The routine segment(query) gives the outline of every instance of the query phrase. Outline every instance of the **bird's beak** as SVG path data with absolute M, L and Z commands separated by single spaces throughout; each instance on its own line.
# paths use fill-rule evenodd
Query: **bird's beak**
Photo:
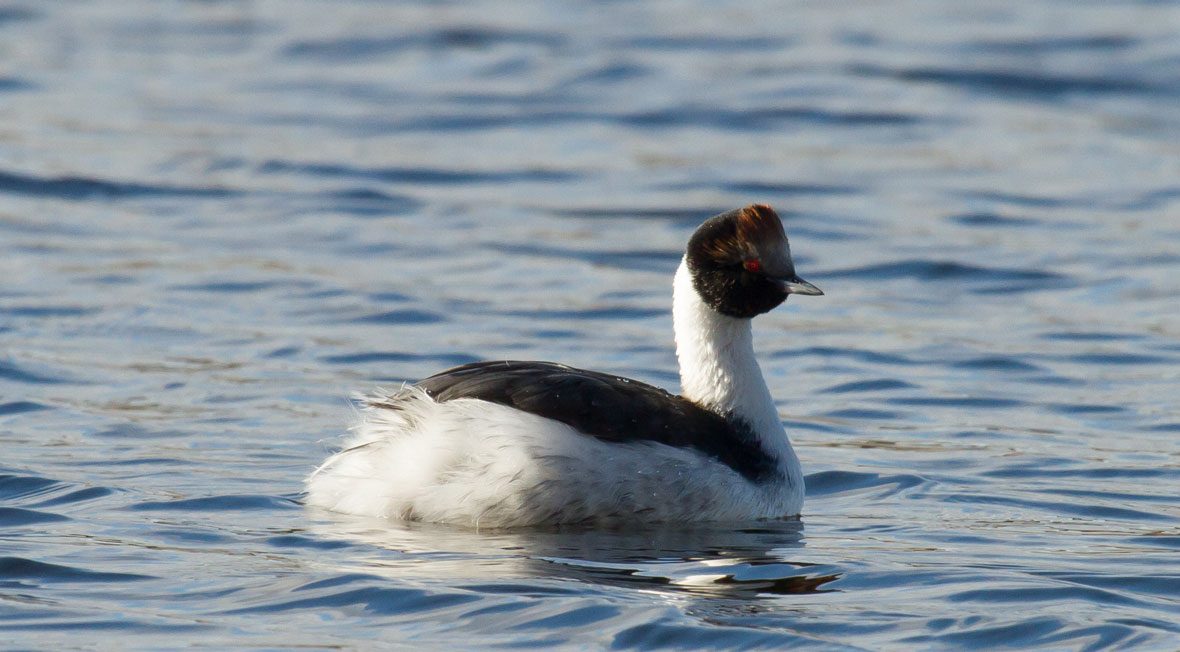
M 825 293 L 816 286 L 796 276 L 779 279 L 788 294 L 794 294 L 812 296 L 821 296 Z

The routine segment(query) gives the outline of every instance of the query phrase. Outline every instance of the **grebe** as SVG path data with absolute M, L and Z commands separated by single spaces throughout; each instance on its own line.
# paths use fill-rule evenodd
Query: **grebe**
M 781 219 L 768 205 L 753 205 L 709 218 L 694 232 L 673 282 L 673 320 L 682 387 L 681 397 L 635 380 L 548 362 L 500 361 L 467 364 L 437 374 L 393 393 L 361 396 L 362 414 L 341 451 L 331 456 L 306 480 L 307 504 L 352 514 L 497 528 L 549 524 L 752 520 L 796 516 L 803 506 L 803 474 L 754 355 L 750 319 L 780 305 L 790 294 L 821 295 L 822 291 L 797 276 Z

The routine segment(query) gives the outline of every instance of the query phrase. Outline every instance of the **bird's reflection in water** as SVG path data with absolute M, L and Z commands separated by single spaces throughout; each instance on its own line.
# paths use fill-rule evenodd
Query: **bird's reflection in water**
M 560 588 L 556 584 L 575 582 L 578 593 L 596 585 L 730 597 L 754 597 L 761 594 L 802 594 L 829 591 L 824 585 L 839 578 L 843 570 L 831 565 L 792 561 L 792 556 L 803 549 L 803 522 L 796 520 L 708 526 L 671 525 L 600 529 L 577 528 L 477 531 L 435 524 L 396 522 L 317 511 L 312 527 L 315 536 L 355 544 L 344 556 L 351 572 L 375 574 L 401 580 L 442 581 L 453 587 L 478 584 L 481 591 L 491 589 L 487 582 L 525 582 L 526 587 L 513 583 L 504 590 L 527 592 L 530 586 L 549 594 Z

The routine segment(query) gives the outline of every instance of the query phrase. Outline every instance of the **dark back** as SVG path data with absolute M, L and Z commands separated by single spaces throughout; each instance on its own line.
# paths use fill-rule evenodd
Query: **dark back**
M 584 434 L 606 441 L 620 443 L 650 441 L 675 447 L 694 449 L 719 461 L 753 482 L 765 481 L 778 474 L 777 461 L 764 450 L 747 422 L 731 415 L 719 415 L 659 388 L 630 379 L 547 362 L 495 361 L 468 364 L 445 371 L 420 381 L 418 385 L 439 403 L 460 398 L 479 399 L 507 406 L 564 423 Z

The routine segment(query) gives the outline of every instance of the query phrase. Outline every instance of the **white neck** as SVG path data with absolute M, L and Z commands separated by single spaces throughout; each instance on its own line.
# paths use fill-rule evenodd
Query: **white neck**
M 688 399 L 716 413 L 740 417 L 749 423 L 768 451 L 776 454 L 783 464 L 798 466 L 798 462 L 779 418 L 778 412 L 754 355 L 751 320 L 726 316 L 707 306 L 696 292 L 686 261 L 682 260 L 674 281 L 673 304 L 673 320 L 683 396 Z

